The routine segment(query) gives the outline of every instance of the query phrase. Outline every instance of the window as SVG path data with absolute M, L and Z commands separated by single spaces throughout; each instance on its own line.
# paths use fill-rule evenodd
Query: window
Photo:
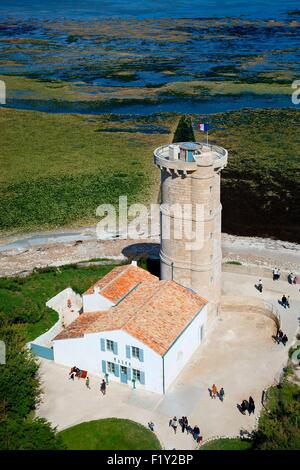
M 140 359 L 140 349 L 136 347 L 132 347 L 132 357 L 139 359 Z
M 121 366 L 121 373 L 127 375 L 127 367 L 123 366 Z
M 139 370 L 133 369 L 132 370 L 132 375 L 134 380 L 140 382 L 141 376 L 141 372 Z
M 109 373 L 115 374 L 115 364 L 111 362 L 107 362 L 107 369 Z
M 106 340 L 106 347 L 108 351 L 110 351 L 114 352 L 114 342 L 110 340 Z

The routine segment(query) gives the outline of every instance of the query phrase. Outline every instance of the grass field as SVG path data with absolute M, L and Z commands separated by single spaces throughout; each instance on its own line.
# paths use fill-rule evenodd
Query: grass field
M 1 170 L 0 180 L 1 214 L 0 231 L 26 231 L 72 225 L 74 223 L 89 223 L 96 220 L 96 209 L 99 204 L 105 203 L 118 204 L 119 195 L 127 195 L 129 203 L 138 202 L 142 203 L 157 199 L 154 188 L 158 191 L 159 172 L 155 170 L 152 160 L 153 149 L 169 137 L 158 132 L 149 135 L 143 128 L 140 133 L 125 132 L 132 123 L 126 122 L 114 122 L 112 116 L 98 117 L 91 117 L 76 115 L 60 115 L 2 109 L 0 115 L 0 129 L 2 137 L 2 149 L 0 158 Z M 101 132 L 102 127 L 106 130 L 108 126 L 118 127 L 119 132 Z M 149 124 L 150 128 L 159 122 L 160 118 Z M 164 124 L 173 124 L 164 120 Z
M 113 269 L 114 265 L 104 265 L 102 266 L 79 267 L 73 266 L 65 266 L 58 268 L 49 268 L 38 271 L 24 278 L 0 278 L 0 311 L 3 316 L 24 334 L 26 341 L 32 340 L 49 329 L 57 320 L 58 316 L 56 312 L 45 305 L 46 301 L 67 287 L 72 287 L 76 292 L 81 294 L 97 280 Z
M 162 144 L 170 142 L 179 118 L 176 114 L 159 114 L 147 117 L 93 116 L 42 113 L 1 108 L 0 127 L 3 143 L 0 158 L 1 170 L 0 181 L 0 208 L 1 212 L 0 231 L 4 233 L 36 230 L 96 223 L 96 209 L 99 204 L 110 203 L 117 207 L 119 195 L 127 195 L 129 204 L 134 202 L 147 203 L 158 201 L 160 175 L 152 160 L 153 149 Z M 300 223 L 297 203 L 299 199 L 300 167 L 299 138 L 300 110 L 285 109 L 281 110 L 246 110 L 210 115 L 204 118 L 211 126 L 210 141 L 226 147 L 229 152 L 229 162 L 222 174 L 221 196 L 223 208 L 223 231 L 239 235 L 253 235 L 277 238 L 290 241 L 300 241 L 298 228 Z M 196 132 L 196 139 L 203 140 L 203 134 Z
M 161 449 L 160 444 L 154 433 L 137 423 L 127 420 L 111 418 L 83 423 L 63 431 L 59 433 L 68 450 L 157 450 Z
M 208 442 L 210 443 L 205 444 L 198 449 L 203 450 L 211 450 L 215 451 L 220 450 L 251 450 L 251 442 L 247 440 L 242 440 L 238 438 L 220 438 L 222 439 L 218 439 Z

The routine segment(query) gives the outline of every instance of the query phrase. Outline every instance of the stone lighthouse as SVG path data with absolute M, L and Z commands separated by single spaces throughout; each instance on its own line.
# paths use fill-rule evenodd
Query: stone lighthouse
M 228 153 L 225 149 L 218 146 L 197 142 L 184 142 L 164 146 L 157 148 L 154 153 L 154 162 L 161 170 L 161 200 L 160 211 L 161 245 L 160 253 L 161 275 L 162 280 L 173 280 L 184 286 L 193 290 L 210 302 L 210 311 L 217 313 L 219 304 L 221 292 L 221 214 L 220 191 L 220 172 L 226 166 Z

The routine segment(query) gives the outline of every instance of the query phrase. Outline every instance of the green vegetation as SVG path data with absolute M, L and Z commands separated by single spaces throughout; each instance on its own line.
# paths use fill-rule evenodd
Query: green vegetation
M 234 261 L 226 261 L 225 265 L 226 264 L 235 265 L 241 266 L 242 264 L 241 262 L 233 260 Z
M 195 142 L 195 138 L 191 120 L 191 118 L 186 116 L 182 116 L 179 121 L 175 133 L 174 132 L 173 142 Z
M 174 114 L 164 114 L 126 119 L 115 115 L 95 116 L 64 115 L 2 109 L 0 119 L 0 130 L 3 137 L 3 145 L 0 157 L 1 170 L 0 181 L 0 203 L 1 217 L 0 228 L 1 232 L 25 231 L 94 223 L 98 220 L 95 214 L 97 206 L 103 203 L 111 203 L 118 207 L 118 196 L 128 195 L 128 203 L 137 202 L 146 203 L 157 202 L 159 189 L 159 172 L 152 162 L 153 149 L 164 143 L 170 142 L 180 116 Z M 299 242 L 299 213 L 297 204 L 300 178 L 299 173 L 299 138 L 300 111 L 291 109 L 278 110 L 247 110 L 202 116 L 210 125 L 210 142 L 223 146 L 229 150 L 228 165 L 222 174 L 223 231 L 239 235 L 272 237 L 284 240 Z M 195 131 L 197 140 L 203 140 L 203 133 Z M 160 134 L 165 128 L 169 129 L 169 135 Z M 152 133 L 145 134 L 145 129 Z
M 38 365 L 30 351 L 25 347 L 25 343 L 48 329 L 57 319 L 56 313 L 44 305 L 46 301 L 63 289 L 69 286 L 73 287 L 75 291 L 82 293 L 93 283 L 112 269 L 114 265 L 84 267 L 66 266 L 59 268 L 48 268 L 37 271 L 25 278 L 0 278 L 0 339 L 6 343 L 6 364 L 0 365 L 0 450 L 39 449 L 65 449 L 66 447 L 62 439 L 45 419 L 34 418 L 34 412 L 38 403 L 41 391 L 37 375 Z M 154 437 L 150 436 L 150 446 L 155 442 Z M 143 434 L 139 442 L 143 443 L 146 438 Z M 135 438 L 132 432 L 132 440 L 128 438 L 129 444 Z
M 40 389 L 37 377 L 38 366 L 28 349 L 24 348 L 25 337 L 10 317 L 0 311 L 0 320 L 1 340 L 5 342 L 6 348 L 6 364 L 0 364 L 0 450 L 49 449 L 64 449 L 64 445 L 61 439 L 56 435 L 55 431 L 46 420 L 38 418 L 34 419 L 32 415 L 38 402 L 40 394 Z
M 240 235 L 269 237 L 298 242 L 300 241 L 299 227 L 300 223 L 298 206 L 300 177 L 299 169 L 300 157 L 299 149 L 300 139 L 298 130 L 300 123 L 300 114 L 299 110 L 286 109 L 282 110 L 247 110 L 221 114 L 205 117 L 214 129 L 211 133 L 210 141 L 228 149 L 229 154 L 228 165 L 222 172 L 221 198 L 223 207 L 222 226 L 224 232 Z
M 136 202 L 143 203 L 157 200 L 159 172 L 155 170 L 152 160 L 153 149 L 161 143 L 162 139 L 160 133 L 148 134 L 125 134 L 130 125 L 129 121 L 117 123 L 123 132 L 109 133 L 101 130 L 117 120 L 112 116 L 88 116 L 52 114 L 2 109 L 0 117 L 0 130 L 2 137 L 0 188 L 0 208 L 1 212 L 0 231 L 29 231 L 35 229 L 43 229 L 76 224 L 88 224 L 96 221 L 96 208 L 103 203 L 113 204 L 118 207 L 119 195 L 127 195 L 129 204 Z M 154 124 L 162 122 L 159 116 Z M 168 126 L 168 120 L 163 120 Z M 169 140 L 168 135 L 163 138 Z M 153 125 L 152 119 L 149 126 Z
M 57 268 L 47 268 L 39 270 L 28 276 L 23 278 L 18 277 L 12 278 L 0 278 L 0 311 L 9 323 L 13 325 L 14 330 L 22 335 L 26 341 L 32 340 L 46 331 L 56 322 L 58 318 L 57 313 L 44 305 L 48 300 L 59 292 L 68 287 L 72 287 L 77 292 L 81 294 L 97 280 L 113 269 L 114 265 L 101 265 L 85 267 L 80 267 L 70 265 Z
M 157 450 L 161 449 L 160 444 L 154 433 L 138 423 L 128 420 L 111 418 L 83 423 L 67 429 L 59 433 L 68 450 Z
M 171 97 L 178 98 L 192 98 L 196 100 L 200 100 L 218 96 L 235 96 L 243 94 L 264 95 L 291 95 L 290 83 L 293 76 L 288 74 L 275 76 L 264 74 L 258 76 L 242 78 L 238 80 L 223 79 L 224 71 L 219 67 L 217 71 L 211 72 L 213 77 L 222 77 L 222 80 L 202 80 L 176 81 L 164 84 L 141 86 L 120 86 L 116 87 L 110 86 L 101 87 L 84 82 L 40 79 L 28 78 L 9 75 L 1 75 L 0 79 L 5 80 L 7 87 L 10 91 L 11 98 L 17 99 L 21 98 L 26 102 L 33 104 L 34 100 L 51 101 L 59 110 L 60 105 L 66 108 L 74 103 L 87 103 L 91 111 L 96 106 L 128 105 L 134 103 L 160 103 Z M 133 72 L 121 70 L 117 72 L 109 72 L 106 78 L 117 78 L 123 82 L 130 81 L 137 75 Z
M 236 438 L 221 438 L 209 442 L 200 447 L 199 450 L 214 450 L 212 451 L 221 450 L 251 450 L 252 446 L 251 440 Z
M 292 382 L 286 377 L 282 383 L 275 387 L 269 389 L 267 395 L 267 402 L 266 409 L 262 414 L 259 420 L 259 430 L 254 434 L 253 445 L 254 450 L 293 450 L 300 449 L 300 389 L 298 384 Z

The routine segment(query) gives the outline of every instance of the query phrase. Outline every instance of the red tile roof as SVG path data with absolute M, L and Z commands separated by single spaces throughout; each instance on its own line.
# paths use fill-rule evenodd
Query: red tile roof
M 123 265 L 125 266 L 116 267 L 106 275 L 98 281 L 90 288 L 84 294 L 93 294 L 95 287 L 98 287 L 102 295 L 116 304 L 118 302 L 132 290 L 138 283 L 146 281 L 158 281 L 158 278 L 154 276 L 145 270 L 133 265 Z
M 176 339 L 194 318 L 207 302 L 205 299 L 173 281 L 158 281 L 156 277 L 153 282 L 145 281 L 137 284 L 125 298 L 117 305 L 104 312 L 84 313 L 56 337 L 55 340 L 81 337 L 85 334 L 98 333 L 103 331 L 122 330 L 139 340 L 161 355 L 164 355 Z

